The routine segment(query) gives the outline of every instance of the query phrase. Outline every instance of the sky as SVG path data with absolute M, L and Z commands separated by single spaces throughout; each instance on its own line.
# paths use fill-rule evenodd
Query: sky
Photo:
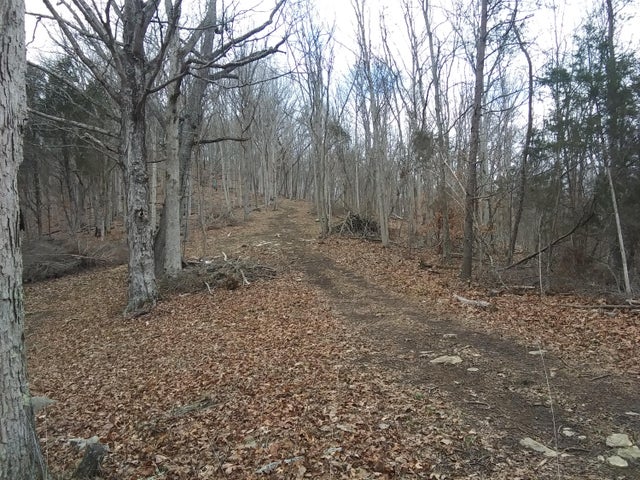
M 351 0 L 311 0 L 322 21 L 328 24 L 335 24 L 335 39 L 345 52 L 355 49 L 355 15 Z M 384 14 L 393 39 L 401 44 L 405 27 L 402 15 L 401 0 L 366 0 L 366 8 L 370 17 L 372 34 L 376 36 L 380 15 Z M 582 20 L 586 12 L 584 0 L 555 0 L 558 7 L 558 27 L 562 36 L 570 35 Z M 554 17 L 552 9 L 543 7 L 533 10 L 529 25 L 536 42 L 543 49 L 551 48 L 553 40 L 551 33 Z M 40 25 L 34 36 L 35 19 L 32 15 L 26 15 L 26 31 L 30 59 L 36 57 L 38 53 L 49 51 L 46 32 Z M 640 45 L 640 29 L 634 28 L 637 24 L 637 22 L 625 22 L 623 39 L 636 46 Z M 234 0 L 242 8 L 266 11 L 274 1 L 254 0 Z M 40 0 L 26 0 L 27 13 L 48 13 Z M 640 5 L 632 3 L 624 11 L 638 19 L 640 12 Z M 446 6 L 453 2 L 446 0 L 431 0 L 434 5 L 441 3 Z M 531 1 L 524 0 L 523 6 Z M 434 14 L 437 15 L 438 10 L 434 9 Z M 548 4 L 554 0 L 546 0 Z M 185 0 L 195 2 L 199 0 Z
M 554 45 L 554 29 L 557 29 L 564 43 L 563 48 L 570 48 L 570 36 L 584 19 L 586 11 L 584 0 L 538 0 L 550 5 L 554 1 L 557 6 L 557 14 L 549 7 L 534 8 L 530 13 L 531 17 L 527 22 L 527 37 L 535 42 L 531 49 L 534 65 L 534 70 L 539 71 L 546 61 L 543 52 L 551 50 Z M 316 20 L 335 27 L 334 36 L 335 45 L 334 76 L 339 77 L 348 73 L 356 58 L 355 19 L 353 0 L 310 0 L 313 4 L 318 16 Z M 370 33 L 374 46 L 380 41 L 380 16 L 384 15 L 389 33 L 390 43 L 399 63 L 409 63 L 406 35 L 406 27 L 403 17 L 402 0 L 366 0 L 366 13 L 368 17 Z M 26 23 L 26 31 L 29 60 L 34 61 L 51 53 L 52 48 L 43 25 L 37 25 L 35 17 L 27 14 Z M 241 8 L 258 12 L 267 12 L 276 0 L 218 0 L 223 4 L 236 4 Z M 447 33 L 448 27 L 441 9 L 436 6 L 441 4 L 448 8 L 454 2 L 450 0 L 431 0 L 433 6 L 434 24 L 438 24 L 436 34 L 441 37 Z M 637 48 L 640 44 L 640 30 L 635 28 L 638 20 L 621 23 L 624 41 L 632 44 Z M 40 0 L 26 0 L 27 12 L 36 13 L 47 13 L 46 9 Z M 640 5 L 632 4 L 625 8 L 625 13 L 640 18 Z M 200 10 L 201 7 L 188 7 L 190 2 L 201 4 L 200 0 L 184 0 L 186 6 L 183 10 L 188 13 Z M 521 0 L 522 8 L 531 4 L 537 0 Z M 523 63 L 512 67 L 524 69 L 524 59 L 518 59 Z M 418 28 L 421 24 L 420 13 L 416 12 Z

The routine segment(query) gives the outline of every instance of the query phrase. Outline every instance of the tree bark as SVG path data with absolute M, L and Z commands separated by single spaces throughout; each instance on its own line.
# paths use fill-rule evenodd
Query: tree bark
M 471 280 L 472 266 L 474 235 L 474 218 L 477 201 L 477 178 L 478 156 L 480 144 L 480 130 L 482 114 L 482 105 L 484 93 L 484 70 L 487 35 L 488 0 L 481 0 L 481 7 L 480 26 L 477 38 L 474 99 L 471 129 L 470 149 L 467 167 L 468 175 L 465 196 L 465 211 L 463 257 L 462 266 L 460 275 L 462 279 Z
M 18 169 L 23 157 L 23 145 L 22 132 L 26 119 L 25 73 L 26 69 L 24 27 L 24 0 L 5 0 L 0 3 L 0 221 L 2 225 L 0 229 L 0 480 L 37 480 L 47 478 L 46 469 L 38 441 L 28 385 L 24 339 L 24 314 L 22 280 L 22 259 L 20 249 L 19 216 L 17 181 Z
M 168 97 L 166 139 L 166 156 L 165 200 L 162 212 L 161 226 L 165 231 L 163 249 L 157 255 L 159 261 L 156 267 L 156 271 L 159 276 L 176 276 L 182 268 L 181 255 L 180 228 L 180 160 L 179 155 L 180 133 L 180 118 L 179 114 L 181 95 L 181 83 L 179 79 L 168 87 Z M 179 74 L 180 64 L 177 36 L 173 41 L 169 54 L 171 77 Z
M 129 254 L 129 266 L 128 304 L 124 312 L 126 316 L 134 316 L 147 311 L 155 305 L 157 298 L 157 289 L 155 277 L 152 234 L 149 207 L 149 182 L 146 163 L 146 149 L 145 136 L 146 126 L 144 106 L 137 102 L 131 102 L 123 106 L 122 119 L 123 141 L 122 150 L 124 157 L 124 175 L 127 203 L 126 225 Z M 135 92 L 128 92 L 124 98 L 131 99 L 136 98 Z
M 612 0 L 605 0 L 607 15 L 607 43 L 608 57 L 606 66 L 607 90 L 607 107 L 608 111 L 607 128 L 607 142 L 604 161 L 606 174 L 610 190 L 611 199 L 615 217 L 617 238 L 620 252 L 625 293 L 628 298 L 632 297 L 632 290 L 630 281 L 628 264 L 621 219 L 611 168 L 619 152 L 616 136 L 620 136 L 620 130 L 618 126 L 620 122 L 619 115 L 619 108 L 617 108 L 617 98 L 619 94 L 619 76 L 617 71 L 615 47 L 615 17 Z

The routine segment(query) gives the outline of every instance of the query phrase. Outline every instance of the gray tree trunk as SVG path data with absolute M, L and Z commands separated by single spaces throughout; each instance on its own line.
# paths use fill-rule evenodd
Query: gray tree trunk
M 527 165 L 530 154 L 533 135 L 533 104 L 534 88 L 533 65 L 530 55 L 522 39 L 518 28 L 516 26 L 515 31 L 519 47 L 526 59 L 528 68 L 528 82 L 527 127 L 521 163 L 520 167 L 516 209 L 511 231 L 509 247 L 507 264 L 511 264 L 513 260 L 518 234 L 523 212 L 526 189 L 527 173 Z
M 125 310 L 125 315 L 134 316 L 149 310 L 155 305 L 157 298 L 157 290 L 154 267 L 153 243 L 149 205 L 149 181 L 147 172 L 145 135 L 146 125 L 144 107 L 137 102 L 122 106 L 122 150 L 124 157 L 124 175 L 127 203 L 126 225 L 129 254 L 128 271 L 129 275 L 128 296 L 128 304 Z M 135 98 L 135 92 L 127 92 L 125 98 Z
M 604 162 L 615 217 L 617 238 L 620 252 L 625 292 L 628 298 L 632 298 L 632 290 L 630 281 L 628 263 L 622 227 L 621 217 L 618 206 L 616 192 L 611 171 L 612 165 L 619 153 L 615 137 L 622 135 L 618 127 L 620 122 L 618 111 L 616 107 L 616 98 L 619 94 L 619 77 L 617 71 L 615 45 L 615 17 L 612 0 L 606 0 L 607 20 L 607 38 L 608 60 L 606 65 L 607 79 L 607 106 L 608 110 L 607 135 L 607 144 Z
M 477 178 L 478 156 L 480 144 L 480 130 L 482 114 L 482 106 L 484 90 L 484 70 L 487 35 L 488 0 L 481 0 L 481 9 L 480 26 L 476 42 L 477 47 L 476 58 L 474 100 L 471 127 L 471 134 L 469 155 L 467 167 L 468 175 L 465 196 L 465 210 L 463 256 L 462 265 L 460 276 L 464 279 L 471 280 L 474 236 L 474 218 L 477 201 Z
M 181 93 L 181 82 L 176 80 L 169 88 L 169 94 L 166 136 L 166 154 L 165 202 L 162 214 L 162 226 L 165 230 L 165 237 L 164 248 L 158 253 L 162 256 L 159 266 L 163 266 L 159 275 L 174 276 L 179 273 L 182 267 L 181 256 L 180 227 L 180 160 L 179 156 L 180 132 L 180 123 L 179 112 Z M 170 70 L 171 76 L 177 75 L 179 67 L 178 46 L 174 45 L 169 54 L 171 66 Z M 177 43 L 177 36 L 173 41 Z
M 428 0 L 425 0 L 423 4 L 423 15 L 427 34 L 431 64 L 431 70 L 433 79 L 435 108 L 437 132 L 437 139 L 438 153 L 437 157 L 438 185 L 438 194 L 442 220 L 441 229 L 442 255 L 443 259 L 448 260 L 451 255 L 451 247 L 449 213 L 449 205 L 447 188 L 446 169 L 446 163 L 449 157 L 450 142 L 447 127 L 444 123 L 443 102 L 443 96 L 441 86 L 439 55 L 434 46 L 434 38 L 430 14 L 431 7 Z
M 22 259 L 20 249 L 19 216 L 17 181 L 18 168 L 23 158 L 23 145 L 22 132 L 26 119 L 24 17 L 24 0 L 3 0 L 0 4 L 0 116 L 0 218 L 2 225 L 0 232 L 0 480 L 36 480 L 48 478 L 35 429 L 34 416 L 28 386 L 24 337 L 24 314 L 22 280 Z
M 174 6 L 166 12 L 166 28 L 157 54 L 152 60 L 148 58 L 145 50 L 148 39 L 148 29 L 158 14 L 159 2 L 144 2 L 140 0 L 125 0 L 117 7 L 114 2 L 106 2 L 104 14 L 94 2 L 90 6 L 85 2 L 59 2 L 54 6 L 50 0 L 42 0 L 56 22 L 73 52 L 85 65 L 105 88 L 120 108 L 121 122 L 120 141 L 127 212 L 125 218 L 129 251 L 129 301 L 124 313 L 127 317 L 147 311 L 155 305 L 157 297 L 154 264 L 151 217 L 149 206 L 149 183 L 146 161 L 146 126 L 145 111 L 147 98 L 154 81 L 161 69 L 168 43 L 176 32 L 180 14 L 181 0 L 177 0 Z M 117 27 L 122 36 L 117 39 L 110 24 L 104 22 L 102 14 L 109 18 L 113 15 L 121 19 Z M 93 54 L 105 60 L 113 67 L 113 71 L 105 72 L 101 62 L 94 61 Z M 69 16 L 83 25 L 75 25 L 60 13 L 69 10 Z M 108 78 L 115 73 L 120 81 L 114 88 Z

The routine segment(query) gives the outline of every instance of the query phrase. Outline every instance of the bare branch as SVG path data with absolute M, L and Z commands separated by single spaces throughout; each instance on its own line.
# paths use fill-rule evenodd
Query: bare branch
M 206 139 L 197 141 L 196 144 L 200 145 L 211 144 L 219 143 L 224 141 L 228 141 L 243 142 L 251 140 L 250 138 L 240 137 L 218 137 L 220 138 L 210 139 Z
M 107 136 L 108 137 L 116 139 L 119 139 L 119 136 L 107 130 L 94 126 L 80 122 L 75 121 L 64 118 L 51 115 L 29 108 L 28 109 L 29 113 L 48 120 L 64 124 L 84 130 L 95 133 Z

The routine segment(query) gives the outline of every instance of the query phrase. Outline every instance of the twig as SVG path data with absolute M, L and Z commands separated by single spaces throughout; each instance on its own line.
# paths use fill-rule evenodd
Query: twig
M 208 290 L 209 294 L 213 295 L 213 291 L 208 282 L 204 281 L 206 282 L 204 282 Z
M 607 373 L 590 379 L 591 382 L 595 381 L 608 377 L 612 375 L 611 373 Z
M 539 341 L 538 343 L 540 352 L 540 356 L 545 376 L 545 379 L 549 397 L 550 405 L 550 411 L 552 420 L 554 437 L 554 442 L 555 450 L 558 454 L 559 450 L 558 436 L 555 412 L 553 402 L 553 397 L 548 373 L 545 361 L 544 356 L 542 345 Z M 561 477 L 560 464 L 560 457 L 559 453 L 556 457 L 557 474 L 557 478 L 560 479 Z
M 244 286 L 245 285 L 250 285 L 250 283 L 247 279 L 242 269 L 240 269 L 240 272 L 242 276 Z
M 567 367 L 570 368 L 574 368 L 566 362 L 561 356 L 556 357 Z
M 473 405 L 479 405 L 484 406 L 488 409 L 491 409 L 491 407 L 488 403 L 480 401 L 471 401 L 465 400 L 465 403 Z

